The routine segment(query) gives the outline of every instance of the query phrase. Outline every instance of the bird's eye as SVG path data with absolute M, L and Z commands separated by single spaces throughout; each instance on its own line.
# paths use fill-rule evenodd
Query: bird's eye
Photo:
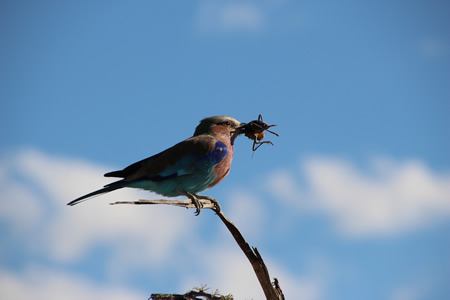
M 229 121 L 224 121 L 223 120 L 222 125 L 227 125 L 227 126 L 231 125 L 231 122 Z

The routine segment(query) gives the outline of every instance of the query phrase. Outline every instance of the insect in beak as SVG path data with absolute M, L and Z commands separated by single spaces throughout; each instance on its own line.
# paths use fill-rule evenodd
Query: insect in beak
M 239 127 L 243 132 L 248 138 L 253 140 L 253 145 L 252 150 L 255 151 L 263 144 L 269 144 L 273 145 L 272 141 L 262 141 L 265 136 L 264 131 L 266 131 L 277 136 L 279 136 L 278 134 L 268 129 L 272 127 L 277 126 L 276 124 L 272 125 L 269 125 L 263 121 L 263 118 L 261 114 L 259 114 L 258 120 L 254 120 L 250 122 Z

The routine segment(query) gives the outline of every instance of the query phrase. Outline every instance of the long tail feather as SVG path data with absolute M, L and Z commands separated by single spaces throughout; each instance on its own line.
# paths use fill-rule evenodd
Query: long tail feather
M 80 197 L 68 203 L 67 205 L 72 206 L 87 200 L 92 197 L 96 196 L 113 191 L 121 188 L 125 186 L 121 185 L 122 184 L 113 184 L 115 183 L 108 185 L 103 188 L 90 193 Z

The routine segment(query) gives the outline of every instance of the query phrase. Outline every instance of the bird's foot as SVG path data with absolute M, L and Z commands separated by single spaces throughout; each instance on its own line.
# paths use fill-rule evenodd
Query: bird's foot
M 218 201 L 214 198 L 209 196 L 197 195 L 195 196 L 199 199 L 205 199 L 211 201 L 214 205 L 215 206 L 214 210 L 217 214 L 221 212 L 221 207 Z
M 192 194 L 188 192 L 184 192 L 185 196 L 186 196 L 190 199 L 191 199 L 193 204 L 196 208 L 196 210 L 195 215 L 197 216 L 199 215 L 201 210 L 203 206 L 203 204 L 197 199 L 201 199 L 200 196 L 193 194 Z

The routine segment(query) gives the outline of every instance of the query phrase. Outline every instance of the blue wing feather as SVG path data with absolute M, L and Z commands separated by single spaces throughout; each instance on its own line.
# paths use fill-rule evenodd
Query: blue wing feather
M 136 181 L 149 180 L 153 181 L 158 182 L 175 178 L 175 177 L 203 172 L 213 167 L 221 162 L 225 158 L 228 153 L 228 149 L 226 145 L 219 141 L 220 142 L 216 142 L 214 149 L 210 153 L 197 157 L 193 152 L 184 156 L 173 165 L 167 167 L 161 172 L 158 175 L 150 177 L 146 176 L 140 178 Z
M 198 158 L 197 159 L 197 164 L 198 168 L 203 170 L 206 169 L 212 168 L 214 166 L 218 164 L 225 158 L 228 153 L 228 149 L 226 145 L 219 141 L 215 144 L 214 150 L 209 153 Z

